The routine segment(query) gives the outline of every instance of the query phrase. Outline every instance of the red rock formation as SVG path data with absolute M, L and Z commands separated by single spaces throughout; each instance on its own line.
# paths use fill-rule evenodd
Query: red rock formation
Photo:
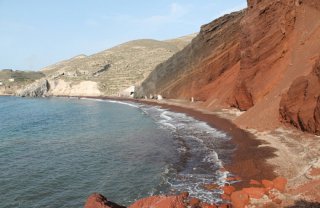
M 280 105 L 280 112 L 281 118 L 283 122 L 291 124 L 303 131 L 308 131 L 320 135 L 320 58 L 316 63 L 312 72 L 307 76 L 303 76 L 296 79 L 291 86 L 289 90 L 282 98 Z
M 218 102 L 226 105 L 228 97 L 232 92 L 235 77 L 239 69 L 240 53 L 239 47 L 240 39 L 240 22 L 245 12 L 236 12 L 222 17 L 206 25 L 202 26 L 199 35 L 193 40 L 191 44 L 168 60 L 158 66 L 142 84 L 138 92 L 140 96 L 152 94 L 160 94 L 167 98 L 174 98 L 191 99 L 192 96 L 196 100 L 209 101 L 212 96 L 214 100 L 218 97 L 220 98 Z M 220 83 L 227 85 L 223 88 L 219 87 Z
M 265 195 L 266 191 L 264 188 L 261 188 L 252 187 L 248 188 L 244 188 L 243 191 L 247 194 L 248 194 L 250 198 L 260 199 L 261 198 Z
M 274 188 L 280 191 L 280 192 L 284 192 L 286 188 L 287 183 L 287 179 L 282 177 L 277 177 L 277 178 L 273 180 Z
M 251 5 L 242 21 L 242 27 L 243 37 L 241 40 L 241 53 L 240 70 L 234 94 L 234 99 L 231 105 L 235 106 L 242 110 L 248 111 L 235 121 L 238 125 L 262 130 L 275 128 L 280 125 L 279 118 L 279 112 L 280 102 L 282 94 L 286 92 L 297 77 L 307 75 L 312 69 L 312 63 L 309 59 L 319 55 L 320 51 L 320 44 L 319 40 L 320 32 L 320 18 L 319 1 L 305 0 L 287 0 L 277 1 L 262 0 L 258 1 L 250 1 L 249 4 Z
M 137 201 L 133 204 L 128 207 L 131 208 L 147 208 L 151 207 L 156 208 L 160 208 L 164 207 L 171 208 L 185 208 L 186 206 L 184 202 L 184 199 L 182 195 L 178 195 L 180 196 L 154 196 L 142 199 Z
M 232 193 L 231 198 L 232 204 L 234 208 L 243 208 L 248 204 L 250 199 L 249 200 L 249 195 L 243 191 L 237 191 Z
M 278 197 L 284 192 L 287 184 L 287 179 L 281 177 L 277 177 L 272 181 L 262 180 L 261 182 L 257 181 L 254 181 L 254 187 L 244 188 L 236 192 L 234 186 L 226 186 L 222 188 L 225 192 L 222 196 L 222 199 L 229 201 L 231 201 L 231 204 L 222 204 L 218 205 L 205 203 L 200 200 L 196 198 L 189 197 L 189 193 L 185 192 L 179 195 L 169 196 L 152 196 L 141 199 L 132 204 L 127 208 L 188 208 L 186 207 L 195 208 L 226 208 L 230 207 L 239 208 L 244 208 L 251 203 L 251 199 L 260 200 L 263 196 L 264 200 L 267 198 L 269 203 L 277 204 L 281 204 L 282 200 Z M 90 196 L 85 204 L 85 208 L 125 208 L 122 206 L 120 206 L 107 200 L 105 197 L 99 194 L 95 193 Z M 266 188 L 262 187 L 264 184 L 268 184 Z M 267 202 L 263 200 L 261 204 Z
M 221 189 L 223 190 L 225 194 L 230 195 L 236 190 L 235 187 L 231 186 L 225 186 Z
M 273 66 L 277 64 L 282 58 L 285 55 L 287 48 L 286 44 L 295 24 L 294 2 L 290 1 L 275 1 L 266 0 L 262 1 L 252 1 L 248 3 L 254 9 L 249 9 L 242 21 L 242 29 L 241 27 L 242 37 L 240 40 L 241 54 L 241 60 L 239 76 L 238 76 L 234 94 L 235 100 L 234 106 L 235 106 L 242 110 L 248 110 L 266 94 L 270 91 L 279 80 L 279 78 L 276 73 L 281 73 L 284 69 L 279 68 L 276 72 L 273 70 Z
M 100 194 L 96 193 L 90 195 L 87 200 L 85 205 L 84 208 L 126 208 L 123 206 L 121 206 L 107 200 L 107 198 Z

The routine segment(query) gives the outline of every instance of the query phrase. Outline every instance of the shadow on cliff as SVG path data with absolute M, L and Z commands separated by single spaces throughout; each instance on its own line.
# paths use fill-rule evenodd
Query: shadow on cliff
M 310 202 L 303 200 L 298 200 L 300 201 L 296 201 L 294 205 L 286 207 L 287 208 L 320 208 L 320 203 L 318 202 Z

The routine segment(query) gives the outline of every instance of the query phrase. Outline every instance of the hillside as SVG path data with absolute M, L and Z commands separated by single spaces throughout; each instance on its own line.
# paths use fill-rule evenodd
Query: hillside
M 122 91 L 131 86 L 140 84 L 158 64 L 166 60 L 186 46 L 192 39 L 195 35 L 190 35 L 185 37 L 164 41 L 160 41 L 148 39 L 131 41 L 101 52 L 89 56 L 81 55 L 75 57 L 44 68 L 41 71 L 46 74 L 46 79 L 48 79 L 51 88 L 49 93 L 53 95 L 90 95 L 95 96 L 99 95 L 118 96 Z
M 248 0 L 249 8 L 245 11 L 224 16 L 202 27 L 201 31 L 191 44 L 171 58 L 157 67 L 141 85 L 136 96 L 141 97 L 159 94 L 167 98 L 190 100 L 193 96 L 196 101 L 201 102 L 204 107 L 211 109 L 235 107 L 246 112 L 239 117 L 235 121 L 239 126 L 261 130 L 272 129 L 279 127 L 281 122 L 312 133 L 320 135 L 320 127 L 319 114 L 320 104 L 319 100 L 320 94 L 319 88 L 320 82 L 318 69 L 320 53 L 320 2 L 313 0 L 301 0 L 297 1 L 289 0 L 277 1 L 259 0 Z M 295 98 L 301 94 L 300 101 Z
M 35 81 L 36 80 L 41 78 L 45 76 L 44 74 L 40 72 L 24 71 L 16 71 L 9 69 L 2 69 L 4 70 L 0 70 L 0 95 L 10 95 L 15 94 L 16 90 Z

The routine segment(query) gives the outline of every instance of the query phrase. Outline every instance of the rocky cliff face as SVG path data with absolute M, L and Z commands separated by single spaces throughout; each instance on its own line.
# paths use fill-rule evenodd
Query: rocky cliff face
M 27 86 L 21 90 L 18 91 L 16 95 L 18 96 L 25 97 L 43 97 L 48 95 L 48 92 L 50 88 L 49 82 L 45 79 L 41 79 L 41 80 L 36 81 L 33 83 Z
M 320 55 L 320 12 L 319 8 L 320 2 L 311 0 L 292 0 L 274 1 L 261 0 L 249 2 L 249 8 L 245 17 L 242 23 L 243 38 L 241 40 L 241 58 L 239 75 L 236 80 L 237 84 L 234 90 L 234 95 L 232 99 L 231 105 L 247 112 L 237 119 L 236 123 L 243 126 L 261 129 L 275 128 L 279 127 L 281 121 L 285 121 L 286 119 L 279 118 L 279 112 L 281 97 L 286 94 L 294 81 L 299 77 L 308 75 L 312 72 L 315 59 Z M 300 129 L 308 131 L 311 129 Z
M 295 24 L 295 16 L 296 14 L 294 8 L 295 4 L 289 1 L 249 1 L 249 8 L 245 16 L 242 21 L 240 45 L 241 51 L 241 56 L 240 73 L 236 80 L 237 83 L 235 88 L 233 105 L 242 110 L 247 110 L 252 107 L 256 103 L 275 86 L 279 79 L 278 75 L 283 73 L 284 68 L 280 68 L 279 64 L 286 54 L 288 50 L 287 43 Z M 273 69 L 273 66 L 278 67 L 278 71 Z
M 0 70 L 0 95 L 14 95 L 19 89 L 23 88 L 33 82 L 45 76 L 43 73 L 39 72 L 27 71 L 23 71 L 8 69 L 3 69 L 5 70 Z
M 246 112 L 234 121 L 240 126 L 262 130 L 275 128 L 280 125 L 280 121 L 288 122 L 288 118 L 284 118 L 282 112 L 279 117 L 280 103 L 282 96 L 286 96 L 289 89 L 298 77 L 306 76 L 312 72 L 315 59 L 320 55 L 320 2 L 315 0 L 249 0 L 247 11 L 235 13 L 220 18 L 207 25 L 203 26 L 199 34 L 190 45 L 167 61 L 158 66 L 142 84 L 138 95 L 161 94 L 168 98 L 190 99 L 192 97 L 199 101 L 203 101 L 203 105 L 208 108 L 225 107 L 235 107 Z M 305 123 L 309 122 L 308 126 L 317 126 L 316 119 L 309 119 L 311 114 L 300 113 Z M 312 104 L 309 112 L 313 111 L 318 115 L 316 105 Z M 298 127 L 306 131 L 315 132 L 311 127 L 305 128 Z
M 197 100 L 205 101 L 211 97 L 216 97 L 220 96 L 219 103 L 224 103 L 232 91 L 226 89 L 217 88 L 218 83 L 223 82 L 231 88 L 233 85 L 232 80 L 239 69 L 240 53 L 240 22 L 244 15 L 244 12 L 237 12 L 232 14 L 222 17 L 206 25 L 202 26 L 199 35 L 193 40 L 191 44 L 176 54 L 167 61 L 159 65 L 142 84 L 138 92 L 138 96 L 154 94 L 160 94 L 168 98 L 180 98 L 189 99 L 193 97 Z
M 309 75 L 300 77 L 295 80 L 292 84 L 287 93 L 282 97 L 280 105 L 280 113 L 282 121 L 293 125 L 301 130 L 311 132 L 320 135 L 320 60 L 319 58 L 314 67 L 314 69 Z

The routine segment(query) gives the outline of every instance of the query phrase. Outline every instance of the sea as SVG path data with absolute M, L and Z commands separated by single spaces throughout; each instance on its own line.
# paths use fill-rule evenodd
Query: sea
M 158 194 L 173 194 L 187 191 L 192 196 L 197 197 L 207 202 L 216 203 L 221 202 L 219 189 L 208 190 L 205 185 L 214 183 L 223 186 L 230 173 L 222 170 L 224 164 L 230 162 L 230 157 L 235 148 L 230 142 L 230 136 L 226 133 L 212 127 L 206 123 L 195 119 L 185 114 L 169 111 L 158 106 L 109 100 L 68 98 L 34 98 L 0 97 L 0 208 L 78 208 L 83 207 L 88 196 L 95 192 L 101 193 L 111 201 L 127 206 L 136 200 L 145 197 Z

